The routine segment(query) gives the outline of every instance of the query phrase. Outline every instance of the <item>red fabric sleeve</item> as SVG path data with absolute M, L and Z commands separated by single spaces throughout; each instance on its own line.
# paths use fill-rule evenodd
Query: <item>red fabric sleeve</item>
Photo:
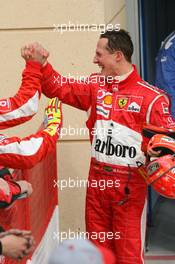
M 0 129 L 5 129 L 14 126 L 18 125 L 27 121 L 32 118 L 33 115 L 37 113 L 38 109 L 38 104 L 41 93 L 41 81 L 42 77 L 41 68 L 42 67 L 39 63 L 31 61 L 30 61 L 26 63 L 26 67 L 22 74 L 22 80 L 21 85 L 17 93 L 14 97 L 0 99 Z
M 175 129 L 175 120 L 171 114 L 170 111 L 170 103 L 167 98 L 168 97 L 162 96 L 155 101 L 155 102 L 152 107 L 150 117 L 150 124 L 169 129 Z
M 33 167 L 34 165 L 40 161 L 46 156 L 48 152 L 54 148 L 58 138 L 58 131 L 49 131 L 49 128 L 46 129 L 35 134 L 21 139 L 18 137 L 11 137 L 9 138 L 1 135 L 0 148 L 0 165 L 3 165 L 4 167 L 8 167 L 16 169 L 25 169 Z
M 46 96 L 50 98 L 54 97 L 58 97 L 62 102 L 77 108 L 87 111 L 89 108 L 91 104 L 91 85 L 84 82 L 82 82 L 78 81 L 73 78 L 69 78 L 61 76 L 60 74 L 55 71 L 49 63 L 44 67 L 42 69 L 43 76 L 42 87 L 42 91 Z

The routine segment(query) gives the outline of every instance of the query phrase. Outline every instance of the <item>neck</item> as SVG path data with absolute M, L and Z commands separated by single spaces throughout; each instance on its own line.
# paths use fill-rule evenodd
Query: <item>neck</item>
M 132 69 L 133 68 L 131 63 L 127 62 L 123 62 L 118 65 L 117 66 L 115 72 L 115 76 L 121 76 L 126 74 L 130 72 Z

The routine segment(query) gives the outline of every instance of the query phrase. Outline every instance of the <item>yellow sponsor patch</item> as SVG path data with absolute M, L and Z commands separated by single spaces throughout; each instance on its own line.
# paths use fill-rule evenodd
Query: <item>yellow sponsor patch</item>
M 122 108 L 126 106 L 128 102 L 128 98 L 121 98 L 118 100 L 118 104 L 120 108 Z

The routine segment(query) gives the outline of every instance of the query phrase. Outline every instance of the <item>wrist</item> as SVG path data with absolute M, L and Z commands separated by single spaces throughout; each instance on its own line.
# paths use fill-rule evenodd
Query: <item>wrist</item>
M 47 61 L 47 63 L 41 67 L 41 72 L 43 75 L 43 81 L 47 80 L 52 74 L 53 73 L 53 69 L 50 63 Z
M 46 66 L 48 63 L 47 59 L 42 65 L 42 68 Z
M 42 64 L 40 62 L 31 60 L 27 60 L 26 63 L 26 67 L 30 67 L 38 69 L 41 69 L 42 68 Z

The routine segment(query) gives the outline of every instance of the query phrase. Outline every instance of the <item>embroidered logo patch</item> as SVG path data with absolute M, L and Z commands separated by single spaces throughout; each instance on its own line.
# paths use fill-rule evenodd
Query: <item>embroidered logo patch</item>
M 104 98 L 104 104 L 107 105 L 111 105 L 112 103 L 112 96 L 110 95 L 106 95 Z
M 109 118 L 110 111 L 109 110 L 104 108 L 105 107 L 97 106 L 96 108 L 97 114 L 102 116 L 106 118 Z
M 136 112 L 140 112 L 140 107 L 136 102 L 132 102 L 128 107 L 128 111 Z
M 120 108 L 122 108 L 126 106 L 128 102 L 128 98 L 122 98 L 118 100 L 118 104 Z
M 129 96 L 123 95 L 118 95 L 116 98 L 115 107 L 115 111 L 119 111 L 136 112 L 136 113 L 140 112 L 142 104 L 143 98 L 144 97 L 138 96 L 133 96 L 127 95 Z
M 97 99 L 101 99 L 104 98 L 105 94 L 105 91 L 103 90 L 98 90 L 97 97 Z

